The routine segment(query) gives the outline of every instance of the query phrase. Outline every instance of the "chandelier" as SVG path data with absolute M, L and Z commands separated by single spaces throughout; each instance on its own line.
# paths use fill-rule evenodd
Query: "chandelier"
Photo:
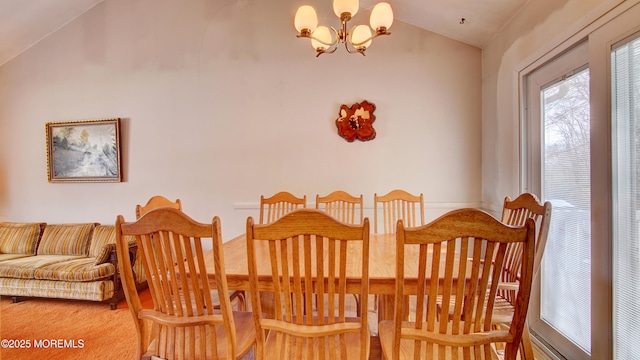
M 308 5 L 301 6 L 296 13 L 294 23 L 299 38 L 310 38 L 312 47 L 317 51 L 316 58 L 322 54 L 335 52 L 340 43 L 344 44 L 347 52 L 364 54 L 365 50 L 369 47 L 373 39 L 381 35 L 389 35 L 388 28 L 393 24 L 393 13 L 390 5 L 385 2 L 377 3 L 370 14 L 370 27 L 366 25 L 357 25 L 350 29 L 347 28 L 347 24 L 357 12 L 359 8 L 359 0 L 333 0 L 333 11 L 340 20 L 342 25 L 341 29 L 335 29 L 334 27 L 318 26 L 318 19 L 315 9 Z

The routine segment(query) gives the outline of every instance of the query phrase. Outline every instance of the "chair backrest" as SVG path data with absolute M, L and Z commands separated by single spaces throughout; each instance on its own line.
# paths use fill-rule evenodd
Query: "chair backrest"
M 236 331 L 232 316 L 232 310 L 228 296 L 219 295 L 219 309 L 215 313 L 207 271 L 196 272 L 205 268 L 203 245 L 205 238 L 211 238 L 215 268 L 215 281 L 218 294 L 228 294 L 222 247 L 219 218 L 214 217 L 211 223 L 205 224 L 196 222 L 177 209 L 163 207 L 149 212 L 135 222 L 126 223 L 122 215 L 117 216 L 116 227 L 116 247 L 125 295 L 134 320 L 138 336 L 137 359 L 144 355 L 151 355 L 171 359 L 216 357 L 221 348 L 226 347 L 226 358 L 235 359 L 236 351 Z M 137 293 L 126 240 L 134 236 L 138 247 L 139 258 L 146 273 L 154 308 L 144 308 Z M 205 336 L 205 333 L 214 334 L 222 328 L 227 338 L 217 345 L 216 336 Z
M 528 220 L 524 227 L 508 227 L 487 213 L 476 209 L 460 209 L 448 213 L 425 226 L 414 228 L 405 228 L 403 222 L 399 220 L 397 233 L 396 300 L 394 326 L 394 343 L 399 345 L 401 339 L 414 341 L 412 348 L 426 358 L 439 358 L 444 354 L 456 353 L 460 359 L 475 359 L 474 354 L 488 355 L 493 351 L 490 344 L 494 342 L 505 342 L 505 359 L 515 359 L 525 322 L 530 297 L 535 243 L 533 220 Z M 499 282 L 491 280 L 499 277 L 507 249 L 510 244 L 521 245 L 522 280 L 519 284 L 518 300 L 509 331 L 493 330 L 492 322 L 493 305 Z M 403 295 L 415 295 L 415 323 L 403 324 L 404 304 Z M 404 276 L 405 266 L 418 267 L 418 279 L 410 286 Z M 419 254 L 419 263 L 405 265 L 404 257 L 405 251 L 413 251 Z M 451 315 L 438 317 L 438 306 L 442 307 L 442 313 Z M 399 350 L 395 349 L 394 359 L 399 359 Z M 436 304 L 436 298 L 441 298 L 441 305 Z
M 542 204 L 534 194 L 528 193 L 523 193 L 513 200 L 505 196 L 501 220 L 504 223 L 511 226 L 523 226 L 528 219 L 532 219 L 535 223 L 535 254 L 533 268 L 533 273 L 534 277 L 538 274 L 548 235 L 552 206 L 548 201 Z M 509 247 L 507 253 L 506 261 L 501 274 L 500 280 L 502 284 L 499 291 L 499 295 L 513 305 L 516 300 L 516 293 L 512 284 L 516 283 L 520 278 L 519 247 Z
M 299 198 L 288 192 L 280 192 L 268 198 L 261 196 L 260 203 L 260 217 L 259 224 L 265 224 L 270 223 L 278 219 L 284 215 L 294 210 L 306 207 L 306 195 L 301 198 Z
M 363 196 L 357 197 L 351 195 L 343 191 L 335 191 L 326 196 L 316 195 L 316 208 L 324 211 L 339 221 L 350 224 L 362 224 L 363 220 Z
M 502 214 L 502 222 L 512 226 L 522 226 L 529 217 L 536 222 L 536 246 L 534 266 L 534 278 L 538 272 L 546 245 L 551 218 L 552 204 L 547 200 L 543 205 L 540 201 L 534 194 L 528 193 L 523 193 L 513 200 L 505 196 Z
M 378 211 L 382 211 L 383 231 L 384 234 L 395 233 L 398 220 L 403 220 L 406 227 L 414 227 L 424 225 L 424 201 L 423 194 L 417 195 L 413 195 L 403 190 L 393 190 L 387 194 L 380 196 L 374 193 L 374 232 L 378 235 L 379 217 Z
M 362 308 L 366 309 L 368 289 L 369 221 L 365 218 L 362 225 L 352 225 L 341 223 L 323 212 L 315 209 L 300 209 L 287 214 L 273 223 L 265 225 L 254 225 L 252 217 L 248 217 L 246 234 L 249 265 L 249 276 L 255 324 L 257 333 L 256 359 L 263 358 L 265 342 L 265 330 L 275 331 L 285 335 L 299 336 L 308 342 L 302 347 L 307 352 L 306 346 L 315 341 L 328 345 L 329 352 L 325 354 L 325 346 L 319 346 L 319 359 L 345 358 L 344 338 L 349 333 L 359 334 L 360 344 L 359 352 L 361 360 L 369 357 L 369 332 L 367 316 L 359 317 L 357 321 L 346 321 L 345 310 L 345 297 L 347 289 L 347 255 L 356 250 L 363 255 L 361 264 L 352 265 L 359 274 L 360 292 L 362 299 Z M 272 291 L 274 295 L 275 319 L 265 319 L 261 316 L 260 291 Z M 271 277 L 266 281 L 258 278 L 258 258 L 270 258 Z M 314 293 L 318 295 L 316 307 L 311 306 Z M 275 358 L 284 358 L 284 354 L 270 354 Z M 280 346 L 280 350 L 288 346 Z
M 154 209 L 161 207 L 169 207 L 177 209 L 182 211 L 181 201 L 182 200 L 178 199 L 174 202 L 173 202 L 162 196 L 157 195 L 150 198 L 147 203 L 143 206 L 139 205 L 136 206 L 136 219 L 138 219 L 143 215 L 148 212 Z

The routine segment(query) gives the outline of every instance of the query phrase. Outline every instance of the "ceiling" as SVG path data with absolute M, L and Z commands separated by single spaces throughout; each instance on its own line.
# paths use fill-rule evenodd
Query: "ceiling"
M 462 42 L 482 48 L 524 5 L 529 0 L 383 0 L 390 3 L 394 12 L 395 19 L 445 36 Z M 360 0 L 361 7 L 370 8 L 382 0 Z
M 529 0 L 385 0 L 392 5 L 395 19 L 399 20 L 474 46 L 483 47 L 519 10 Z M 104 0 L 0 0 L 0 66 L 86 11 Z M 362 8 L 370 9 L 380 0 L 361 0 L 360 4 Z

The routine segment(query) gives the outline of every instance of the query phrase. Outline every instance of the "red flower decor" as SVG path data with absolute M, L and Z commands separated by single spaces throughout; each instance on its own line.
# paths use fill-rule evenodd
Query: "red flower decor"
M 372 125 L 375 120 L 373 113 L 375 109 L 375 105 L 365 100 L 361 103 L 356 103 L 349 108 L 347 105 L 342 105 L 339 113 L 340 117 L 336 121 L 336 127 L 337 125 L 339 135 L 349 142 L 353 142 L 356 138 L 362 141 L 367 141 L 375 138 L 376 134 L 375 130 Z

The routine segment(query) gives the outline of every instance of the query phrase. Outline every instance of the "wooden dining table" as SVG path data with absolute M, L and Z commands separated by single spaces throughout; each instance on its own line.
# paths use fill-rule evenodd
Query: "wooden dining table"
M 379 319 L 393 319 L 393 301 L 395 293 L 396 275 L 396 234 L 371 234 L 369 249 L 369 294 L 379 295 L 378 311 Z M 246 236 L 243 234 L 223 243 L 225 270 L 229 290 L 250 290 L 248 268 Z M 351 251 L 347 258 L 347 293 L 360 294 L 362 251 Z M 265 242 L 260 242 L 256 245 L 257 271 L 261 286 L 260 290 L 270 291 L 271 267 L 268 249 Z M 418 253 L 416 246 L 405 248 L 405 293 L 414 293 L 417 286 L 417 275 Z M 210 281 L 215 282 L 212 249 L 205 256 L 205 264 Z M 441 256 L 441 268 L 444 269 L 444 256 Z

